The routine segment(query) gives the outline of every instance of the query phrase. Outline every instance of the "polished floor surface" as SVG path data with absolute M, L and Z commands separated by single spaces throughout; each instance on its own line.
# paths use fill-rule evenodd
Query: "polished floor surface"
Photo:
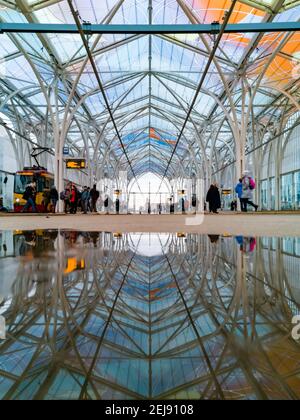
M 98 214 L 94 215 L 86 215 L 78 214 L 74 216 L 70 215 L 22 215 L 18 214 L 5 216 L 0 214 L 0 230 L 8 230 L 57 229 L 80 229 L 84 231 L 101 231 L 120 232 L 124 233 L 129 232 L 152 232 L 156 233 L 160 232 L 169 233 L 185 232 L 203 234 L 225 234 L 238 235 L 242 234 L 246 236 L 252 235 L 257 236 L 300 236 L 300 213 L 252 213 L 244 214 L 227 212 L 217 215 L 198 214 L 197 216 L 193 215 L 105 215 Z
M 251 399 L 300 399 L 300 343 L 292 337 L 292 318 L 300 312 L 300 237 L 268 237 L 188 234 L 180 233 L 142 234 L 134 233 L 128 234 L 85 231 L 50 230 L 14 231 L 5 230 L 0 233 L 0 399 L 226 399 L 230 400 Z

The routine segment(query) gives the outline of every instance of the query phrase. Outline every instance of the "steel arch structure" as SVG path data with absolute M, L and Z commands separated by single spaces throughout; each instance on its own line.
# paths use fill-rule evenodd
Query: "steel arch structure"
M 78 4 L 78 21 L 70 4 L 64 1 L 12 2 L 2 0 L 0 12 L 1 49 L 0 54 L 0 122 L 10 136 L 19 166 L 29 159 L 28 153 L 33 137 L 36 144 L 53 148 L 56 183 L 61 189 L 63 177 L 63 146 L 68 143 L 74 156 L 85 156 L 90 164 L 86 182 L 92 182 L 105 174 L 115 178 L 119 171 L 128 171 L 129 182 L 134 177 L 152 171 L 169 179 L 187 174 L 192 162 L 198 174 L 205 178 L 208 185 L 214 177 L 221 182 L 230 175 L 232 184 L 248 164 L 247 157 L 251 152 L 254 163 L 251 169 L 259 182 L 261 177 L 259 163 L 263 157 L 266 140 L 276 146 L 280 129 L 284 130 L 287 120 L 300 109 L 298 92 L 299 80 L 298 22 L 300 11 L 298 1 L 275 0 L 271 2 L 237 1 L 229 18 L 229 24 L 214 51 L 215 43 L 222 27 L 211 22 L 221 22 L 232 5 L 229 0 L 224 9 L 206 1 L 180 0 L 150 0 L 142 3 L 135 0 L 112 1 L 109 5 L 96 5 L 93 0 L 88 0 L 91 7 Z M 201 81 L 201 88 L 193 109 L 189 109 Z M 278 165 L 282 157 L 279 152 L 276 157 Z M 53 24 L 53 34 L 46 26 Z M 84 29 L 81 39 L 78 33 L 80 28 Z M 206 68 L 209 59 L 212 65 Z

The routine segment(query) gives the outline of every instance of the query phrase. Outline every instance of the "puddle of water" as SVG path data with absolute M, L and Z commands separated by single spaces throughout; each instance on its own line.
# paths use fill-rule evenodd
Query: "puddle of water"
M 300 336 L 296 317 L 300 312 L 300 238 L 267 238 L 204 236 L 189 234 L 130 234 L 59 231 L 0 232 L 0 399 L 147 399 L 298 399 L 300 395 Z

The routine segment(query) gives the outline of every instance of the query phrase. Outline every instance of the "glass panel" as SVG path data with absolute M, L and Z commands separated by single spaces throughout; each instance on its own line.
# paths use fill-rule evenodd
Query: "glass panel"
M 271 187 L 271 210 L 275 210 L 276 206 L 276 180 L 274 176 L 270 181 Z
M 294 178 L 295 182 L 294 181 L 295 187 L 295 208 L 298 209 L 300 208 L 300 171 L 294 174 Z
M 293 177 L 292 173 L 287 175 L 283 175 L 281 178 L 281 205 L 283 210 L 293 209 L 294 202 L 293 197 Z
M 269 182 L 266 180 L 262 181 L 261 182 L 261 206 L 263 210 L 267 210 L 268 208 L 268 199 L 269 193 L 268 195 L 269 186 Z

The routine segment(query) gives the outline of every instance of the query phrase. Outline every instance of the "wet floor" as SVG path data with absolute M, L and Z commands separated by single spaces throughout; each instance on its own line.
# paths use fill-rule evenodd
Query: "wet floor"
M 208 236 L 177 234 L 124 234 L 60 231 L 0 232 L 0 399 L 254 399 L 300 399 L 300 341 L 295 333 L 293 318 L 300 313 L 300 238 L 267 238 Z

